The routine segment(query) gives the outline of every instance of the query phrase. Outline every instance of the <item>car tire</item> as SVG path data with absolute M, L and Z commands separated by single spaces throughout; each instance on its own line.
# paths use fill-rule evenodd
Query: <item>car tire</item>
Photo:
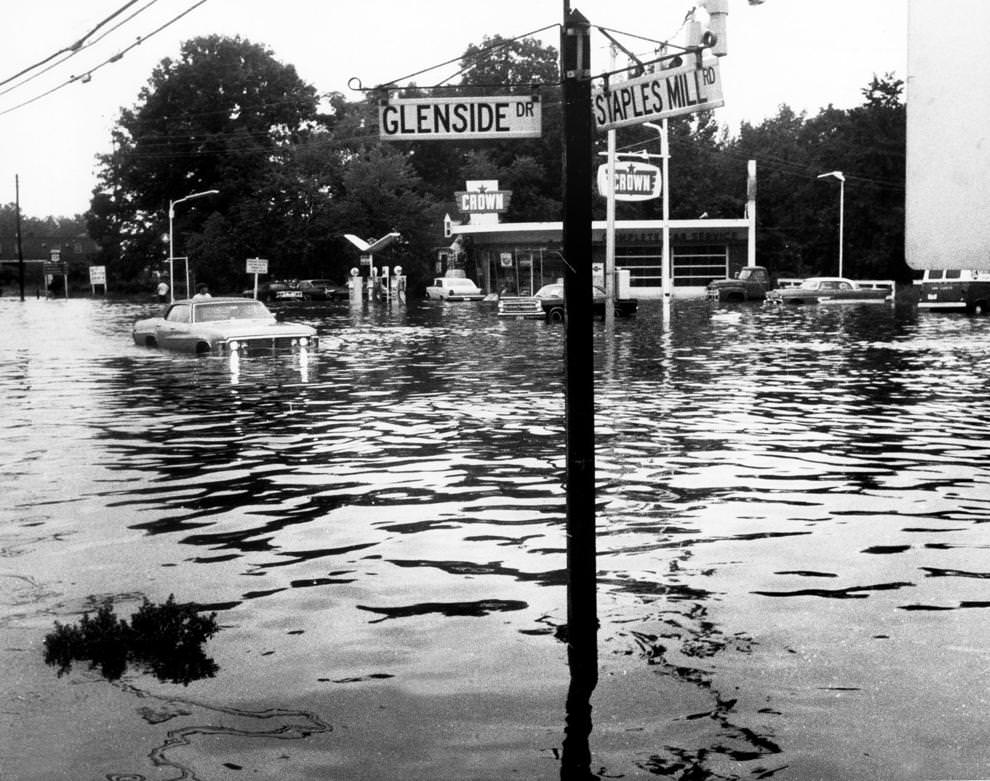
M 547 312 L 546 319 L 548 323 L 562 323 L 565 317 L 565 313 L 563 307 L 553 307 Z

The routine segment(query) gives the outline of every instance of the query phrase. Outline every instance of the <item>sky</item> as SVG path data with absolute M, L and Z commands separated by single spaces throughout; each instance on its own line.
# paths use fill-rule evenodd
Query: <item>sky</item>
M 417 85 L 437 84 L 457 71 L 456 60 L 469 44 L 480 44 L 486 34 L 511 38 L 542 30 L 533 36 L 558 48 L 564 0 L 433 0 L 414 2 L 403 0 L 136 0 L 31 0 L 9 4 L 4 13 L 4 42 L 0 54 L 0 203 L 14 203 L 18 180 L 21 211 L 30 217 L 69 216 L 86 212 L 96 179 L 96 155 L 111 151 L 111 131 L 122 108 L 134 107 L 155 66 L 166 57 L 177 57 L 183 41 L 210 34 L 234 35 L 269 48 L 280 62 L 293 65 L 301 78 L 322 93 L 336 91 L 355 101 L 362 95 L 349 89 L 355 78 L 366 87 L 416 74 Z M 746 0 L 729 0 L 726 55 L 720 64 L 725 106 L 716 110 L 716 119 L 734 133 L 742 121 L 756 124 L 775 115 L 783 104 L 812 116 L 829 104 L 845 109 L 863 103 L 862 91 L 874 76 L 889 73 L 906 80 L 907 0 L 768 0 L 753 6 Z M 609 42 L 595 28 L 605 28 L 636 55 L 649 56 L 655 39 L 684 44 L 682 24 L 696 0 L 571 0 L 570 5 L 592 22 L 592 73 L 609 70 Z M 73 54 L 69 48 L 82 38 L 86 44 Z M 708 13 L 698 7 L 695 18 L 706 22 Z M 456 64 L 420 73 L 450 60 Z M 45 65 L 14 77 L 44 60 Z

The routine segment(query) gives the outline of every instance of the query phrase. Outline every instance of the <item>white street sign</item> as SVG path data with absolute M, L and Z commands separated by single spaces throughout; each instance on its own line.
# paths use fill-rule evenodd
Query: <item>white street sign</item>
M 604 130 L 713 109 L 724 105 L 718 59 L 705 60 L 699 69 L 695 60 L 689 57 L 689 64 L 667 70 L 662 70 L 624 81 L 609 84 L 607 89 L 596 91 L 592 97 L 592 106 L 597 129 Z
M 530 95 L 521 96 L 396 99 L 381 102 L 379 106 L 380 139 L 388 140 L 460 140 L 540 137 L 542 130 L 540 101 Z
M 259 274 L 268 275 L 268 260 L 260 258 L 248 258 L 246 262 L 246 273 L 251 274 Z

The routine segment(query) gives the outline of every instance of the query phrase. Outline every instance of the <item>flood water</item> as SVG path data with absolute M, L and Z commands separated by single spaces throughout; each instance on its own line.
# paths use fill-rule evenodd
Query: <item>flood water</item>
M 0 778 L 16 781 L 179 779 L 551 779 L 559 776 L 567 686 L 564 455 L 562 326 L 498 319 L 492 304 L 331 304 L 283 311 L 318 328 L 323 344 L 311 358 L 199 359 L 138 348 L 129 326 L 158 305 L 0 299 L 0 490 Z M 595 325 L 600 679 L 593 697 L 592 766 L 602 779 L 972 779 L 989 777 L 990 607 L 990 318 L 921 313 L 909 306 L 711 309 L 705 301 L 678 301 L 666 321 L 658 304 L 644 303 L 636 318 Z M 110 597 L 121 616 L 171 595 L 216 613 L 221 629 L 205 646 L 218 673 L 183 686 L 136 668 L 111 682 L 82 662 L 62 676 L 44 662 L 43 641 L 56 622 L 69 625 Z

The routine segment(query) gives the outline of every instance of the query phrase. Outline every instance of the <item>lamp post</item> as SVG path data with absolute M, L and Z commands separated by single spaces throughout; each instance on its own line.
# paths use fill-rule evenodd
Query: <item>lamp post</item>
M 842 171 L 832 171 L 817 175 L 819 179 L 830 177 L 837 179 L 840 183 L 840 199 L 838 263 L 838 276 L 843 276 L 843 254 L 844 206 L 844 189 L 845 177 Z
M 668 198 L 669 186 L 669 158 L 668 121 L 665 116 L 661 121 L 661 126 L 647 121 L 644 126 L 655 130 L 660 134 L 661 142 L 662 170 L 661 196 L 662 208 L 661 233 L 662 237 L 661 258 L 663 299 L 669 302 L 672 295 L 672 275 L 671 258 L 669 244 L 669 202 Z
M 197 198 L 215 194 L 219 192 L 216 188 L 211 190 L 203 191 L 190 194 L 178 199 L 170 201 L 169 208 L 169 251 L 170 301 L 174 301 L 174 274 L 173 276 L 174 262 L 173 226 L 174 214 L 174 208 L 177 204 Z M 189 275 L 188 258 L 186 264 L 186 294 L 189 295 Z

